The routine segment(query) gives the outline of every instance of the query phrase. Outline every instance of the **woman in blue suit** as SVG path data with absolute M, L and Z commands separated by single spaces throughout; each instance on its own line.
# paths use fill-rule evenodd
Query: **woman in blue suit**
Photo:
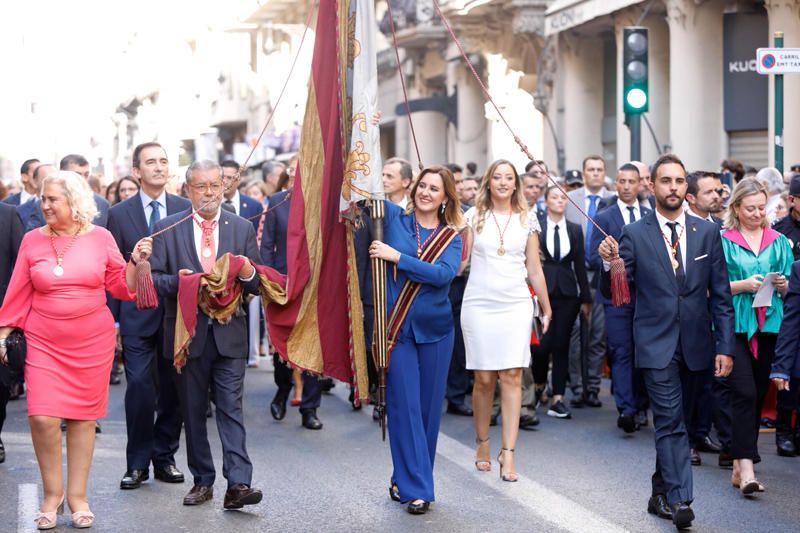
M 423 170 L 413 186 L 406 210 L 387 202 L 384 223 L 385 242 L 373 241 L 369 249 L 371 257 L 383 259 L 390 263 L 387 274 L 388 326 L 391 353 L 387 378 L 387 421 L 394 472 L 391 479 L 390 496 L 394 501 L 409 502 L 407 509 L 410 514 L 425 514 L 434 498 L 433 469 L 442 405 L 454 339 L 454 325 L 448 297 L 449 287 L 461 263 L 461 240 L 457 233 L 463 224 L 453 174 L 443 166 L 433 166 Z M 418 286 L 419 292 L 413 298 L 414 290 Z

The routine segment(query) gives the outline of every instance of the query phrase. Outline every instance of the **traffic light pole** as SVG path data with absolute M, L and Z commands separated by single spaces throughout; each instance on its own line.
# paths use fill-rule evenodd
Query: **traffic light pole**
M 784 167 L 783 144 L 783 74 L 776 74 L 774 78 L 774 165 L 776 169 L 783 173 Z M 783 48 L 784 33 L 779 31 L 774 33 L 774 44 L 775 48 Z
M 627 123 L 630 133 L 630 161 L 641 161 L 641 113 L 632 113 L 627 115 Z

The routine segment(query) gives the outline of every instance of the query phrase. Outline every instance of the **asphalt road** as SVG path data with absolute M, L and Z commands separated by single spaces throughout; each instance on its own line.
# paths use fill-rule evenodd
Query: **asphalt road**
M 655 455 L 651 427 L 627 437 L 615 427 L 616 414 L 606 390 L 601 396 L 604 408 L 573 410 L 573 420 L 557 420 L 544 416 L 536 431 L 521 433 L 516 450 L 517 470 L 523 475 L 519 483 L 500 482 L 496 460 L 490 473 L 476 473 L 473 463 L 474 437 L 471 418 L 443 415 L 435 475 L 437 500 L 428 515 L 412 516 L 388 497 L 388 480 L 392 470 L 388 444 L 381 441 L 377 425 L 370 419 L 371 407 L 353 413 L 348 403 L 346 387 L 339 383 L 331 394 L 325 394 L 319 414 L 326 427 L 319 432 L 302 429 L 298 411 L 290 407 L 285 421 L 274 422 L 267 409 L 275 389 L 269 362 L 263 369 L 248 369 L 245 400 L 248 451 L 254 464 L 254 485 L 264 490 L 265 500 L 243 511 L 222 511 L 222 501 L 226 485 L 221 473 L 221 453 L 214 420 L 209 420 L 209 432 L 218 472 L 214 500 L 199 507 L 185 508 L 180 502 L 192 484 L 182 447 L 177 465 L 187 476 L 186 484 L 172 485 L 151 480 L 135 491 L 120 491 L 118 485 L 125 468 L 124 384 L 111 387 L 108 418 L 102 421 L 103 433 L 98 436 L 89 487 L 90 503 L 97 516 L 94 531 L 172 532 L 237 531 L 427 532 L 675 531 L 671 523 L 645 513 Z M 800 523 L 799 492 L 800 460 L 776 457 L 773 434 L 762 434 L 760 452 L 763 459 L 756 472 L 768 491 L 754 500 L 744 499 L 729 483 L 730 471 L 717 468 L 715 456 L 703 454 L 704 465 L 695 469 L 694 531 L 715 532 L 797 531 Z M 8 458 L 0 467 L 0 532 L 34 531 L 32 519 L 40 497 L 40 480 L 25 417 L 25 401 L 11 401 L 3 436 Z M 492 452 L 497 453 L 500 437 L 498 426 L 491 431 Z M 68 513 L 59 519 L 59 531 L 69 528 Z

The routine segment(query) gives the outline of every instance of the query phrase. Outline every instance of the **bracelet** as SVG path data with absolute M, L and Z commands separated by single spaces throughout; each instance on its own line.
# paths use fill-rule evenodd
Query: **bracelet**
M 137 263 L 134 259 L 134 255 L 133 252 L 130 256 L 129 262 L 134 266 L 138 265 L 137 264 Z

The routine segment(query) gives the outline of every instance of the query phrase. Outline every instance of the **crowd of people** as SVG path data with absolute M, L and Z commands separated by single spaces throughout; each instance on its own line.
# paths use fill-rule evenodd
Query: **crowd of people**
M 539 414 L 570 421 L 573 410 L 602 407 L 602 382 L 608 370 L 619 430 L 629 434 L 653 423 L 657 458 L 648 511 L 685 528 L 694 519 L 691 466 L 702 463 L 700 452 L 716 453 L 719 467 L 732 468 L 731 483 L 747 497 L 766 490 L 755 474 L 762 411 L 771 381 L 777 386 L 776 444 L 779 456 L 797 456 L 800 440 L 796 420 L 800 387 L 800 265 L 800 173 L 747 169 L 738 161 L 724 161 L 719 170 L 688 171 L 676 155 L 664 155 L 650 165 L 635 161 L 621 165 L 611 179 L 603 157 L 589 155 L 580 168 L 556 177 L 543 161 L 531 161 L 521 173 L 509 160 L 494 160 L 480 177 L 476 165 L 433 165 L 415 176 L 408 160 L 386 159 L 382 172 L 386 204 L 383 242 L 374 240 L 368 223 L 354 228 L 367 348 L 373 327 L 370 257 L 386 260 L 390 363 L 387 379 L 388 428 L 393 466 L 388 492 L 412 514 L 426 514 L 435 498 L 433 469 L 441 414 L 474 417 L 476 470 L 487 473 L 493 469 L 488 427 L 502 425 L 497 461 L 501 479 L 510 483 L 520 479 L 514 457 L 519 432 L 539 425 Z M 119 488 L 133 491 L 152 476 L 163 482 L 182 483 L 185 479 L 175 460 L 182 429 L 193 483 L 182 504 L 196 506 L 212 499 L 216 472 L 205 424 L 215 407 L 227 487 L 223 507 L 231 510 L 261 502 L 262 492 L 253 486 L 242 411 L 245 372 L 271 354 L 277 391 L 268 409 L 275 420 L 285 419 L 290 395 L 304 428 L 320 431 L 321 392 L 332 385 L 325 378 L 290 369 L 270 347 L 258 294 L 257 264 L 285 274 L 289 209 L 297 160 L 264 163 L 259 176 L 245 181 L 237 161 L 196 161 L 176 182 L 164 149 L 155 142 L 138 145 L 132 155 L 132 173 L 102 189 L 84 156 L 68 154 L 57 167 L 31 158 L 20 168 L 20 190 L 7 196 L 0 206 L 3 233 L 0 239 L 0 360 L 7 361 L 6 339 L 14 329 L 23 330 L 28 346 L 24 374 L 0 368 L 0 431 L 7 401 L 27 392 L 29 424 L 45 493 L 35 520 L 39 529 L 53 529 L 66 500 L 75 528 L 91 527 L 87 482 L 98 419 L 105 416 L 109 384 L 120 383 L 120 368 L 125 368 L 126 466 Z M 242 312 L 223 325 L 198 307 L 196 331 L 180 374 L 173 367 L 178 287 L 186 276 L 211 273 L 216 259 L 227 253 L 241 259 L 234 276 L 247 298 Z M 135 289 L 138 264 L 149 259 L 160 304 L 154 309 L 137 309 Z M 68 461 L 66 489 L 61 474 L 61 431 L 66 430 Z M 614 306 L 620 277 L 626 279 L 631 302 Z M 369 358 L 370 400 L 376 401 L 377 371 Z M 353 410 L 362 407 L 350 393 Z

